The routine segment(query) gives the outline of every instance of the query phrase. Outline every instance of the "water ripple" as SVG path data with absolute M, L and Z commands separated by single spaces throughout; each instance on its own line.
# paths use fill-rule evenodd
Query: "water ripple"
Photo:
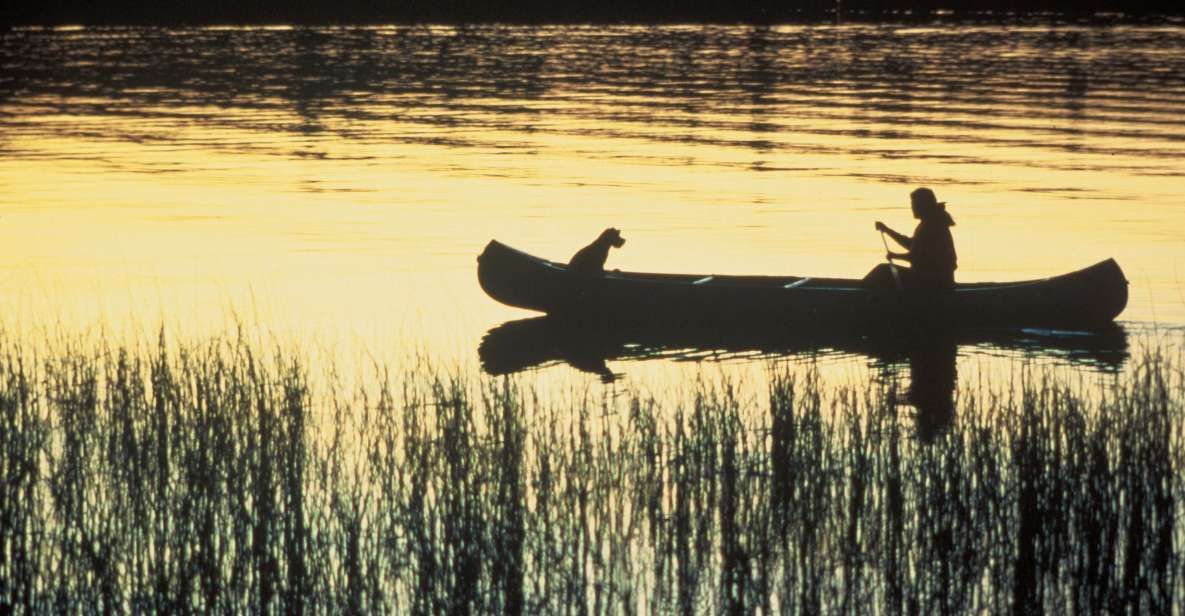
M 512 134 L 582 135 L 594 131 L 599 137 L 782 151 L 826 151 L 851 145 L 805 145 L 826 138 L 858 138 L 866 150 L 868 140 L 982 145 L 1104 156 L 1130 166 L 1130 159 L 1178 159 L 1185 153 L 1185 29 L 1152 27 L 907 28 L 888 26 L 804 27 L 539 28 L 486 26 L 458 28 L 414 27 L 366 28 L 196 29 L 134 28 L 7 32 L 0 39 L 6 69 L 0 81 L 0 126 L 27 137 L 69 136 L 137 142 L 176 141 L 175 125 L 186 122 L 227 131 L 222 143 L 191 144 L 199 147 L 261 149 L 277 156 L 293 156 L 280 138 L 255 145 L 234 136 L 239 131 L 422 143 L 462 148 L 531 146 L 503 143 Z M 1028 164 L 1025 158 L 999 157 L 995 164 Z

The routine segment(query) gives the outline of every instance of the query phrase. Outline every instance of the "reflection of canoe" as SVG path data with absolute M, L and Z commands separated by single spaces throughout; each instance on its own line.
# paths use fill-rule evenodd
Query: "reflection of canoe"
M 761 327 L 735 326 L 699 330 L 675 327 L 590 326 L 552 317 L 539 317 L 506 322 L 488 331 L 478 349 L 484 370 L 497 376 L 563 362 L 583 371 L 611 377 L 605 361 L 658 359 L 696 361 L 711 359 L 785 358 L 835 352 L 859 355 L 888 362 L 912 360 L 921 352 L 953 356 L 955 346 L 972 346 L 982 351 L 1037 355 L 1109 369 L 1118 367 L 1128 357 L 1126 333 L 1118 324 L 1087 332 L 1064 332 L 1045 330 L 988 330 L 966 329 L 939 336 L 864 336 L 839 328 L 821 328 L 771 335 Z
M 507 322 L 488 331 L 478 349 L 484 371 L 497 376 L 563 363 L 582 371 L 595 374 L 608 383 L 619 377 L 608 367 L 607 360 L 654 359 L 699 361 L 736 358 L 791 359 L 795 357 L 813 358 L 821 354 L 843 353 L 867 357 L 895 372 L 908 365 L 909 382 L 905 399 L 916 408 L 917 435 L 929 443 L 954 421 L 958 347 L 973 346 L 980 352 L 1000 351 L 1010 354 L 1049 357 L 1109 370 L 1118 368 L 1128 357 L 1126 334 L 1118 324 L 1090 331 L 960 329 L 922 335 L 897 334 L 862 336 L 843 328 L 817 328 L 771 336 L 761 328 L 733 324 L 725 328 L 691 328 L 652 326 L 630 328 L 616 325 L 596 325 L 551 317 L 538 317 Z
M 538 258 L 491 240 L 479 257 L 478 278 L 485 292 L 501 303 L 554 315 L 622 322 L 643 323 L 679 321 L 688 324 L 731 322 L 761 322 L 785 328 L 800 328 L 825 323 L 860 328 L 891 320 L 934 320 L 937 316 L 957 327 L 1008 326 L 1096 327 L 1109 323 L 1126 307 L 1128 288 L 1123 273 L 1112 259 L 1075 272 L 1046 279 L 1019 282 L 958 284 L 954 292 L 923 306 L 892 289 L 876 289 L 858 280 L 760 276 L 720 276 L 610 272 L 602 277 L 584 277 L 569 273 L 564 265 Z

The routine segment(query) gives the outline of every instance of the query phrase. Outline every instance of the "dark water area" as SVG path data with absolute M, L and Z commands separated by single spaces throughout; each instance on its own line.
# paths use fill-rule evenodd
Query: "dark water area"
M 1183 13 L 1179 3 L 1157 0 L 1135 3 L 1104 0 L 1077 3 L 1066 0 L 1041 0 L 1023 3 L 1012 0 L 843 0 L 800 0 L 796 2 L 707 0 L 642 3 L 619 0 L 569 0 L 546 2 L 539 0 L 503 0 L 495 3 L 472 0 L 446 0 L 430 3 L 382 4 L 360 0 L 281 2 L 277 0 L 259 0 L 249 3 L 217 2 L 177 5 L 139 0 L 103 0 L 87 2 L 68 0 L 50 5 L 11 5 L 0 18 L 23 24 L 78 24 L 143 25 L 301 23 L 312 25 L 386 23 L 506 23 L 529 24 L 621 23 L 644 24 L 695 23 L 795 23 L 844 20 L 931 22 L 935 21 L 1016 23 L 1025 21 L 1107 23 L 1160 20 Z

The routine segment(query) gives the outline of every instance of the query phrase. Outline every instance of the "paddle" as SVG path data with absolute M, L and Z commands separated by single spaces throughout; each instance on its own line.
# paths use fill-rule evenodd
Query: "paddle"
M 886 253 L 886 259 L 889 265 L 895 284 L 895 286 L 898 292 L 903 292 L 903 286 L 900 279 L 900 275 L 897 268 L 889 255 L 890 251 L 887 244 L 887 240 L 885 236 L 885 232 L 881 231 L 882 240 Z

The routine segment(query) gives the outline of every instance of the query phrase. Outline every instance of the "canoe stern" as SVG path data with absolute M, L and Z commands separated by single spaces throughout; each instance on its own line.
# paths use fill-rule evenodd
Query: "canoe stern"
M 521 252 L 492 240 L 478 257 L 478 278 L 480 286 L 492 298 L 501 303 L 514 307 L 543 312 L 552 311 L 557 305 L 557 294 L 563 292 L 557 287 L 563 287 L 566 270 L 554 264 Z

